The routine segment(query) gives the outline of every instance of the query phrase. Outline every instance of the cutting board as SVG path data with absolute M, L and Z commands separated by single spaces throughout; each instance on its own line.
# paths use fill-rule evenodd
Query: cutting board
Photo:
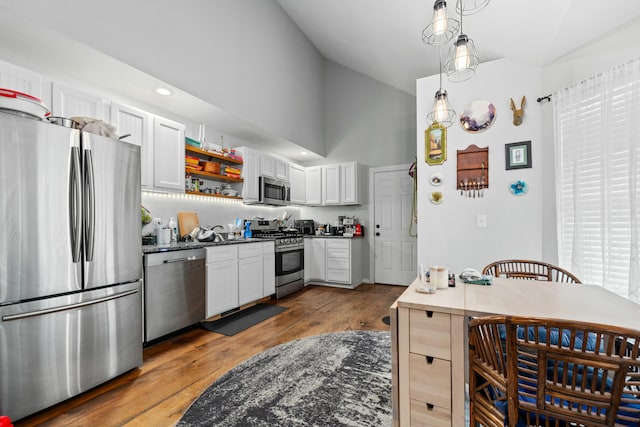
M 183 237 L 191 233 L 195 227 L 199 226 L 199 221 L 197 212 L 178 212 L 178 221 L 179 233 L 182 239 Z

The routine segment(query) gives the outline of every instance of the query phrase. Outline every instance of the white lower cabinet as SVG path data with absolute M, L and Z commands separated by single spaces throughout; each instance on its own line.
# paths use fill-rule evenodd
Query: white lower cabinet
M 363 280 L 362 270 L 363 248 L 362 239 L 309 237 L 305 239 L 305 282 L 352 288 L 357 287 Z
M 275 264 L 274 241 L 265 242 L 247 243 L 208 247 L 206 249 L 206 318 L 211 317 L 252 302 L 275 293 Z
M 326 281 L 326 239 L 318 238 L 304 238 L 304 244 L 305 248 L 304 257 L 305 267 L 304 271 L 305 275 L 305 283 L 312 280 L 321 281 Z
M 259 299 L 263 297 L 263 274 L 262 251 L 262 243 L 252 243 L 250 244 L 241 244 L 238 248 L 238 269 L 239 275 L 238 284 L 239 304 L 240 306 Z
M 239 275 L 237 253 L 237 245 L 227 245 L 229 246 L 209 247 L 206 250 L 206 303 L 205 305 L 206 317 L 210 317 L 232 309 L 238 307 L 239 296 L 238 291 Z
M 264 242 L 262 247 L 263 255 L 263 296 L 269 296 L 275 294 L 275 257 L 274 242 Z

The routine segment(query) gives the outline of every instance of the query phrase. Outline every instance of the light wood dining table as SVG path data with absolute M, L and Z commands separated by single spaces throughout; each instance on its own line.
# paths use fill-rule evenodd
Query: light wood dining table
M 617 326 L 640 330 L 640 305 L 598 286 L 583 284 L 561 283 L 500 278 L 494 278 L 492 285 L 465 284 L 458 279 L 455 287 L 438 290 L 436 294 L 424 294 L 416 291 L 420 281 L 415 280 L 391 307 L 393 410 L 394 426 L 415 426 L 422 425 L 445 426 L 465 426 L 465 386 L 467 375 L 467 325 L 469 317 L 498 314 L 505 315 L 552 318 L 581 321 Z

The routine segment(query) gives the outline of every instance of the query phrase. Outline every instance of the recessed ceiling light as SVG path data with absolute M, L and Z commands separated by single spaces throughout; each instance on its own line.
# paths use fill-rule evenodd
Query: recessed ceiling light
M 156 89 L 156 92 L 161 95 L 166 96 L 172 95 L 172 92 L 168 89 L 160 87 Z
M 302 155 L 305 156 L 309 153 L 308 152 L 304 151 L 303 151 L 299 153 Z

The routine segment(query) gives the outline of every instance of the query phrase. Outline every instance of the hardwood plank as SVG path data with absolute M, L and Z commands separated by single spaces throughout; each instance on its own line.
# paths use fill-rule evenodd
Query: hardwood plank
M 311 335 L 350 330 L 388 330 L 388 326 L 381 321 L 382 317 L 388 315 L 390 306 L 406 288 L 401 286 L 364 284 L 353 290 L 319 286 L 310 286 L 288 297 L 272 302 L 289 308 L 283 312 L 231 337 L 207 331 L 196 327 L 145 348 L 143 366 L 122 375 L 100 386 L 57 405 L 14 423 L 16 427 L 41 425 L 54 426 L 84 426 L 88 425 L 141 427 L 174 425 L 192 402 L 212 383 L 226 372 L 242 362 L 273 346 Z

